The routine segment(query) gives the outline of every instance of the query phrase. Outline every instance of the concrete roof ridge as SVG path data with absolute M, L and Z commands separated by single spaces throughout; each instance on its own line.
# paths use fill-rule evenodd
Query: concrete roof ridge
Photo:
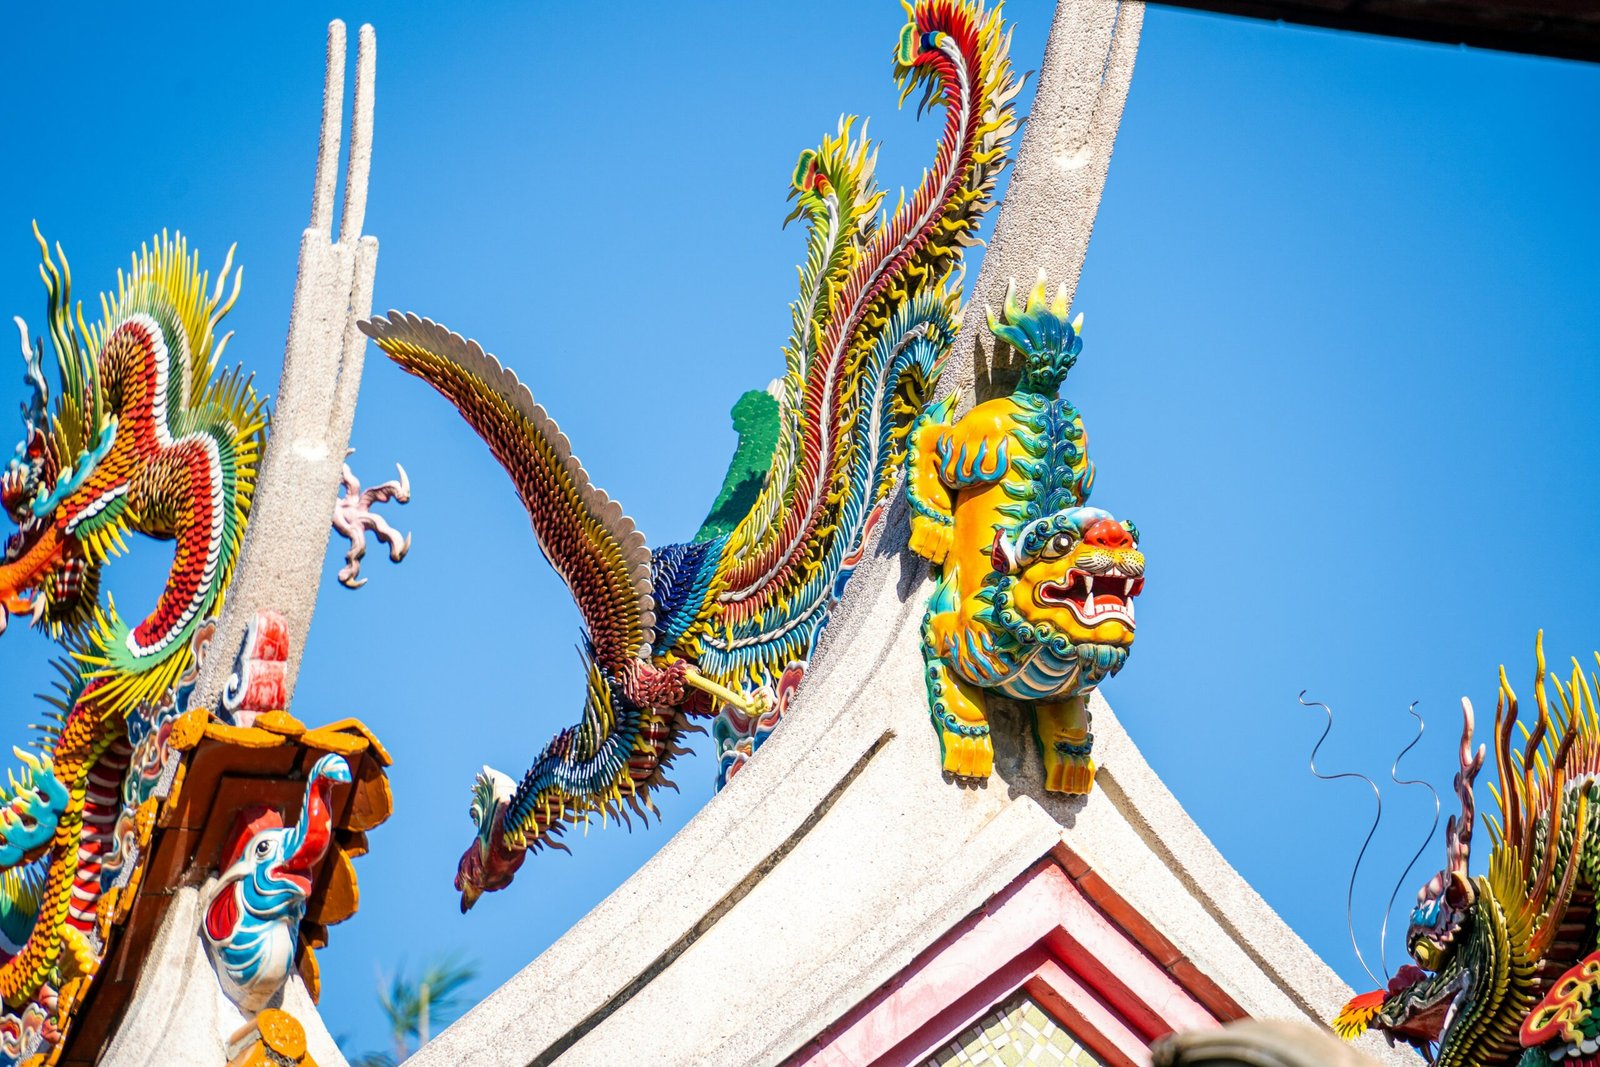
M 1096 784 L 1155 854 L 1160 857 L 1194 897 L 1261 970 L 1311 1019 L 1323 1027 L 1354 992 L 1228 861 L 1148 763 L 1108 702 L 1097 692 L 1094 707 L 1097 747 L 1105 762 Z M 1357 1043 L 1362 1050 L 1384 1062 L 1415 1064 L 1417 1058 L 1407 1050 L 1390 1049 L 1373 1034 Z M 1139 883 L 1126 884 L 1115 876 L 1115 850 L 1107 852 L 1108 865 L 1095 864 L 1135 904 L 1141 903 Z M 1227 988 L 1232 976 L 1225 971 L 1211 976 Z M 1069 828 L 1062 838 L 1071 845 L 1083 844 Z M 1149 915 L 1161 927 L 1159 911 Z

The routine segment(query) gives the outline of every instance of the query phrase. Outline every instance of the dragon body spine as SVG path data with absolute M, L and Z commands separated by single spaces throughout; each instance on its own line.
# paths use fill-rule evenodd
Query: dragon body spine
M 135 710 L 167 697 L 194 665 L 193 638 L 199 624 L 218 610 L 238 556 L 267 421 L 248 377 L 216 369 L 227 340 L 215 329 L 238 295 L 240 279 L 229 254 L 214 288 L 182 238 L 163 235 L 136 255 L 113 295 L 103 296 L 101 322 L 89 327 L 72 299 L 67 259 L 40 238 L 50 334 L 61 391 L 52 404 L 43 370 L 43 345 L 23 345 L 35 396 L 25 412 L 27 436 L 0 481 L 0 500 L 19 525 L 0 563 L 0 597 L 7 611 L 29 615 L 68 647 L 59 724 L 46 733 L 40 757 L 19 752 L 26 767 L 0 799 L 0 866 L 6 869 L 4 910 L 27 936 L 0 966 L 0 996 L 13 1008 L 96 965 L 97 904 L 108 881 L 121 784 L 132 752 L 124 720 Z M 132 531 L 175 543 L 173 565 L 153 611 L 132 625 L 98 599 L 100 570 Z

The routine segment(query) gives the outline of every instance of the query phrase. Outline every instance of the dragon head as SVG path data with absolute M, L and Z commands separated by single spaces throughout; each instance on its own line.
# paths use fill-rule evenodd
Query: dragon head
M 1131 522 L 1119 522 L 1101 508 L 1071 507 L 1025 523 L 1013 531 L 997 530 L 991 550 L 995 617 L 1020 643 L 1055 642 L 1075 652 L 1079 665 L 1078 691 L 1087 690 L 1122 667 L 1135 636 L 1134 599 L 1143 589 L 1145 560 L 1138 548 L 1138 530 Z
M 1438 875 L 1423 889 L 1425 899 L 1414 909 L 1406 940 L 1414 962 L 1401 967 L 1385 988 L 1351 999 L 1333 1025 L 1343 1036 L 1354 1037 L 1369 1025 L 1424 1052 L 1454 1042 L 1464 1024 L 1481 1019 L 1487 1012 L 1486 998 L 1500 999 L 1494 990 L 1481 990 L 1474 982 L 1494 953 L 1492 922 L 1478 922 L 1478 887 L 1456 874 L 1442 881 Z
M 470 815 L 477 829 L 476 837 L 459 859 L 455 887 L 461 893 L 460 908 L 463 914 L 469 911 L 483 893 L 496 891 L 509 885 L 527 855 L 526 848 L 508 848 L 505 844 L 504 821 L 508 805 L 516 789 L 516 783 L 506 774 L 485 766 L 474 782 Z
M 1493 735 L 1498 771 L 1498 819 L 1489 819 L 1492 846 L 1486 874 L 1471 878 L 1467 869 L 1475 815 L 1474 782 L 1486 756 L 1485 747 L 1472 748 L 1473 708 L 1463 699 L 1464 724 L 1454 785 L 1462 810 L 1446 824 L 1447 864 L 1420 890 L 1406 933 L 1412 960 L 1384 988 L 1353 998 L 1333 1023 L 1342 1036 L 1353 1037 L 1369 1026 L 1411 1044 L 1439 1067 L 1487 1067 L 1502 1064 L 1588 1063 L 1595 1050 L 1594 990 L 1600 980 L 1600 953 L 1592 953 L 1592 934 L 1582 934 L 1591 908 L 1583 883 L 1591 861 L 1594 776 L 1600 769 L 1600 720 L 1595 714 L 1594 690 L 1575 662 L 1570 686 L 1546 670 L 1540 635 L 1535 682 L 1537 717 L 1531 724 L 1519 722 L 1517 699 L 1502 670 Z M 1520 728 L 1526 743 L 1515 751 L 1511 739 Z M 1559 706 L 1547 697 L 1551 688 L 1559 695 Z
M 23 437 L 0 477 L 0 505 L 17 526 L 0 553 L 0 632 L 4 631 L 8 613 L 28 614 L 57 633 L 63 628 L 77 630 L 91 619 L 99 586 L 99 569 L 79 539 L 67 531 L 62 505 L 75 484 L 80 486 L 103 454 L 84 442 L 82 405 L 71 395 L 70 384 L 93 369 L 73 352 L 59 352 L 64 389 L 54 410 L 43 366 L 43 344 L 30 341 L 25 322 L 17 317 L 30 397 L 23 407 Z M 52 298 L 53 321 L 57 302 Z
M 1454 786 L 1462 811 L 1449 819 L 1446 827 L 1447 863 L 1420 890 L 1407 927 L 1406 945 L 1415 963 L 1403 965 L 1386 987 L 1352 998 L 1333 1023 L 1340 1035 L 1353 1039 L 1369 1026 L 1424 1050 L 1442 1042 L 1459 1021 L 1473 1014 L 1475 958 L 1486 950 L 1484 924 L 1478 923 L 1480 887 L 1467 875 L 1475 812 L 1474 785 L 1487 753 L 1485 747 L 1472 748 L 1474 720 L 1471 702 L 1463 700 L 1464 722 Z
M 281 986 L 294 962 L 298 928 L 313 888 L 313 875 L 332 842 L 331 792 L 333 784 L 351 782 L 348 764 L 341 756 L 331 754 L 320 757 L 309 775 L 301 814 L 295 826 L 285 827 L 280 813 L 262 807 L 242 812 L 225 849 L 225 864 L 204 917 L 203 931 L 225 990 L 247 1012 L 258 1011 Z

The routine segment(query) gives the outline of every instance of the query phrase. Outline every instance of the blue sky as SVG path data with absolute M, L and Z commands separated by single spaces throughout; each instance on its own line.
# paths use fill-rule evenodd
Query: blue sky
M 1430 730 L 1404 769 L 1426 773 L 1448 798 L 1460 694 L 1490 712 L 1498 663 L 1526 684 L 1537 626 L 1557 662 L 1600 645 L 1600 518 L 1595 321 L 1600 310 L 1600 69 L 1579 64 L 1345 35 L 1152 8 L 1077 307 L 1087 312 L 1086 349 L 1065 391 L 1083 409 L 1100 475 L 1095 502 L 1138 521 L 1151 562 L 1137 649 L 1106 693 L 1156 769 L 1233 864 L 1352 983 L 1365 984 L 1344 930 L 1344 885 L 1371 812 L 1359 786 L 1315 783 L 1303 763 L 1321 723 L 1294 700 L 1303 687 L 1341 712 L 1323 764 L 1382 775 L 1411 732 L 1406 705 L 1419 699 Z M 936 132 L 896 109 L 888 59 L 902 16 L 898 3 L 716 4 L 685 1 L 664 19 L 658 6 L 368 3 L 75 11 L 36 6 L 11 14 L 16 47 L 0 71 L 0 119 L 12 156 L 0 175 L 0 310 L 43 322 L 30 219 L 66 247 L 83 295 L 110 284 L 131 249 L 161 227 L 181 228 L 212 264 L 237 240 L 246 278 L 230 353 L 275 386 L 314 158 L 325 20 L 375 21 L 379 36 L 377 136 L 367 229 L 381 240 L 376 303 L 425 313 L 475 337 L 516 367 L 568 433 L 591 471 L 659 545 L 691 535 L 714 496 L 734 440 L 725 413 L 739 393 L 778 374 L 802 233 L 780 229 L 792 162 L 846 111 L 871 115 L 884 185 L 914 183 Z M 359 864 L 363 906 L 323 955 L 326 1017 L 357 1048 L 383 1045 L 373 974 L 457 948 L 481 965 L 475 997 L 507 978 L 629 875 L 709 798 L 713 769 L 703 739 L 661 801 L 665 825 L 572 838 L 574 854 L 531 859 L 513 888 L 458 916 L 450 878 L 469 835 L 467 785 L 483 761 L 514 774 L 579 707 L 575 611 L 540 558 L 504 476 L 442 401 L 372 353 L 354 433 L 357 472 L 372 480 L 405 463 L 415 502 L 392 515 L 416 540 L 401 568 L 369 556 L 370 585 L 356 594 L 337 587 L 335 545 L 294 708 L 308 722 L 361 715 L 395 755 L 396 813 Z M 1387 822 L 1357 889 L 1358 930 L 1373 949 L 1382 905 L 1429 821 L 1427 796 L 1390 787 Z M 48 677 L 43 641 L 15 626 L 0 641 L 8 694 L 0 711 L 18 738 Z M 170 556 L 145 544 L 114 578 L 119 603 L 149 603 Z M 1013 0 L 1017 68 L 1037 66 L 1052 5 Z M 1405 901 L 1443 856 L 1436 843 L 1401 893 Z M 3 373 L 0 408 L 21 399 L 20 373 Z

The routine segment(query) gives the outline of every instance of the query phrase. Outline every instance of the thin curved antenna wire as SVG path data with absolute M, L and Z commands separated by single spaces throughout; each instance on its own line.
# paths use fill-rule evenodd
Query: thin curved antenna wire
M 1322 773 L 1316 766 L 1316 758 L 1321 746 L 1330 734 L 1334 724 L 1334 714 L 1327 705 L 1319 701 L 1305 701 L 1306 690 L 1302 690 L 1298 698 L 1301 706 L 1322 708 L 1327 720 L 1326 726 L 1312 750 L 1308 763 L 1311 773 L 1321 781 L 1334 781 L 1344 779 L 1357 779 L 1366 783 L 1373 792 L 1377 810 L 1373 823 L 1358 853 L 1350 878 L 1347 890 L 1347 924 L 1353 949 L 1360 965 L 1375 985 L 1380 983 L 1365 959 L 1354 932 L 1353 917 L 1353 893 L 1360 866 L 1381 821 L 1382 811 L 1381 793 L 1376 783 L 1366 775 L 1354 771 L 1329 774 Z
M 1427 789 L 1432 797 L 1435 811 L 1430 831 L 1396 883 L 1386 907 L 1380 937 L 1380 962 L 1387 980 L 1389 976 L 1386 957 L 1386 938 L 1389 921 L 1394 903 L 1415 865 L 1431 843 L 1438 828 L 1441 811 L 1441 802 L 1436 790 L 1428 781 L 1421 779 L 1400 780 L 1397 776 L 1399 762 L 1420 742 L 1425 731 L 1425 722 L 1422 716 L 1415 710 L 1418 702 L 1413 701 L 1407 712 L 1417 720 L 1417 733 L 1413 740 L 1398 753 L 1391 767 L 1391 778 L 1398 786 L 1421 786 Z

